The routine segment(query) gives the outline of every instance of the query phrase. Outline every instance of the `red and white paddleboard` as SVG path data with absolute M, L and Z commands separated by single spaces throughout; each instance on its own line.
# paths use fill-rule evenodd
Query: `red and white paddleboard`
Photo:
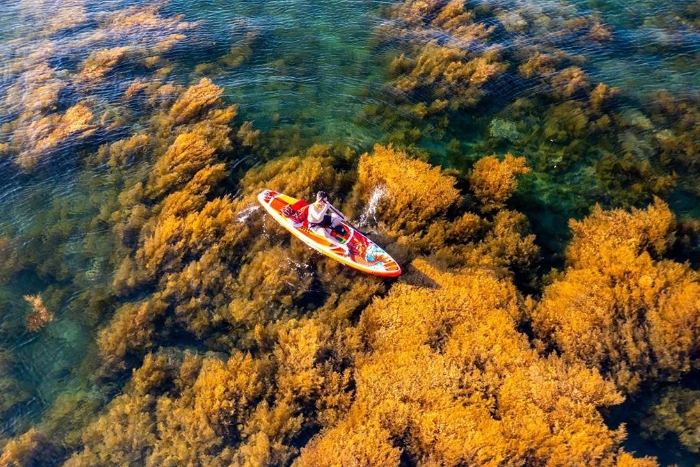
M 353 268 L 369 274 L 387 277 L 399 276 L 402 272 L 400 267 L 395 260 L 374 242 L 345 222 L 341 222 L 344 232 L 340 234 L 332 233 L 337 240 L 338 244 L 332 242 L 324 236 L 319 235 L 309 229 L 306 220 L 306 211 L 302 209 L 308 205 L 304 200 L 299 200 L 281 193 L 270 190 L 265 190 L 258 195 L 258 201 L 275 220 L 295 236 L 315 250 Z

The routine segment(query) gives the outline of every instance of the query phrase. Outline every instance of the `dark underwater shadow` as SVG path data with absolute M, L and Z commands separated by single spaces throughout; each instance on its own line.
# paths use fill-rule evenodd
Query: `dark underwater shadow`
M 438 290 L 441 289 L 441 285 L 439 284 L 430 277 L 411 264 L 405 267 L 405 271 L 400 278 L 400 282 L 417 287 L 428 289 Z

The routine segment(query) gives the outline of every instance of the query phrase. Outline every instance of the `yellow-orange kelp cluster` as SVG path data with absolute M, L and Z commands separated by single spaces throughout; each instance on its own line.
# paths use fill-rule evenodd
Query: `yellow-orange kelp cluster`
M 480 131 L 479 143 L 472 144 L 470 152 L 486 153 L 508 151 L 526 154 L 530 165 L 535 172 L 560 174 L 584 165 L 594 168 L 582 184 L 598 183 L 595 189 L 581 186 L 581 190 L 600 199 L 612 199 L 625 206 L 651 201 L 654 195 L 666 195 L 678 184 L 677 173 L 691 174 L 690 181 L 680 186 L 697 197 L 697 150 L 700 104 L 693 96 L 674 97 L 665 91 L 637 104 L 627 101 L 622 103 L 620 90 L 592 79 L 584 69 L 586 54 L 611 44 L 614 30 L 598 16 L 532 6 L 491 3 L 470 4 L 461 0 L 439 1 L 407 0 L 390 9 L 390 21 L 378 28 L 378 52 L 386 41 L 403 53 L 387 58 L 390 80 L 379 103 L 366 106 L 366 118 L 384 130 L 387 141 L 415 150 L 415 146 L 429 147 L 438 142 L 443 145 L 452 166 L 460 168 L 469 167 L 475 160 L 464 156 L 462 134 Z
M 83 391 L 58 396 L 50 423 L 66 431 L 79 429 L 86 420 L 76 414 L 94 411 L 102 398 L 97 391 L 89 391 L 88 372 L 78 363 L 90 351 L 82 345 L 84 332 L 97 326 L 105 315 L 111 315 L 114 301 L 109 282 L 113 243 L 109 228 L 97 215 L 121 189 L 114 174 L 103 174 L 91 151 L 102 142 L 117 139 L 126 126 L 150 119 L 160 104 L 171 104 L 183 90 L 165 81 L 171 65 L 161 57 L 194 26 L 178 17 L 163 17 L 158 6 L 135 7 L 107 13 L 89 13 L 83 0 L 16 1 L 16 13 L 24 19 L 9 32 L 17 37 L 5 43 L 2 57 L 4 86 L 0 98 L 3 124 L 0 128 L 0 157 L 3 161 L 3 175 L 12 185 L 17 171 L 30 173 L 40 169 L 70 179 L 65 193 L 57 193 L 53 183 L 40 175 L 35 179 L 26 178 L 18 191 L 19 205 L 10 200 L 0 239 L 0 286 L 21 291 L 17 296 L 4 291 L 0 294 L 2 381 L 0 385 L 0 417 L 3 421 L 3 439 L 25 432 L 36 421 L 33 416 L 41 405 L 52 403 L 59 384 L 51 388 L 49 381 L 65 380 L 66 375 L 80 374 L 72 388 L 81 387 Z M 134 102 L 139 96 L 125 92 L 121 85 L 128 77 L 151 86 L 141 94 L 151 96 L 150 102 Z M 88 170 L 71 172 L 67 167 L 86 165 Z M 49 364 L 45 356 L 57 349 Z M 30 344 L 41 339 L 45 347 Z M 145 151 L 134 150 L 134 157 Z M 30 345 L 17 345 L 22 340 Z M 123 104 L 131 98 L 131 106 Z
M 48 0 L 39 5 L 26 0 L 17 6 L 30 17 L 38 11 L 73 11 L 70 21 L 55 22 L 52 16 L 34 17 L 31 31 L 22 31 L 3 57 L 9 87 L 1 97 L 5 123 L 0 130 L 0 156 L 15 163 L 2 165 L 13 180 L 15 171 L 37 172 L 19 189 L 21 204 L 11 205 L 0 236 L 0 319 L 3 341 L 0 347 L 2 366 L 0 417 L 4 422 L 0 445 L 35 424 L 37 408 L 53 403 L 45 425 L 51 430 L 60 429 L 69 445 L 107 395 L 92 389 L 93 355 L 91 348 L 84 345 L 85 335 L 113 315 L 118 296 L 112 287 L 114 266 L 122 262 L 120 219 L 113 206 L 129 179 L 148 169 L 154 153 L 173 142 L 171 131 L 175 120 L 180 127 L 193 118 L 202 120 L 198 130 L 221 155 L 229 150 L 215 136 L 223 126 L 228 135 L 236 108 L 224 108 L 218 101 L 222 91 L 206 79 L 188 90 L 167 79 L 172 65 L 162 56 L 194 26 L 178 17 L 162 17 L 157 6 L 134 7 L 109 13 L 87 14 L 82 1 L 58 2 Z M 253 145 L 258 134 L 245 123 L 226 145 Z M 47 172 L 71 179 L 58 190 L 44 177 Z M 199 113 L 207 111 L 216 104 L 220 112 L 204 122 Z M 5 290 L 26 290 L 26 301 Z M 148 129 L 122 138 L 133 128 Z M 49 364 L 45 356 L 57 349 Z M 216 177 L 222 178 L 224 172 L 215 167 Z M 56 396 L 63 386 L 72 390 Z
M 323 430 L 304 447 L 296 465 L 302 466 L 361 465 L 400 465 L 408 458 L 414 465 L 656 465 L 651 459 L 633 459 L 619 448 L 625 429 L 611 430 L 606 427 L 597 408 L 620 403 L 622 395 L 596 371 L 581 364 L 566 364 L 560 357 L 540 355 L 516 328 L 523 314 L 523 301 L 509 280 L 488 269 L 468 266 L 448 272 L 422 258 L 413 261 L 411 272 L 384 297 L 365 309 L 357 327 L 363 350 L 356 358 L 355 378 L 356 387 L 352 405 L 339 422 Z
M 533 325 L 536 331 L 555 344 L 568 358 L 610 371 L 619 387 L 632 393 L 641 382 L 649 380 L 676 381 L 696 366 L 697 340 L 691 335 L 700 331 L 700 286 L 698 273 L 687 265 L 663 259 L 663 255 L 674 239 L 674 217 L 666 205 L 658 200 L 645 210 L 634 210 L 630 213 L 618 210 L 606 211 L 596 208 L 587 219 L 570 224 L 574 237 L 567 250 L 567 270 L 546 288 L 542 301 L 533 314 Z
M 541 300 L 521 295 L 514 280 L 534 273 L 539 253 L 524 216 L 506 207 L 518 175 L 528 170 L 522 157 L 485 157 L 464 180 L 389 146 L 378 145 L 357 159 L 356 171 L 346 173 L 348 151 L 318 144 L 303 154 L 277 159 L 252 169 L 241 178 L 236 198 L 219 191 L 246 138 L 229 125 L 236 109 L 221 102 L 220 88 L 203 78 L 154 111 L 150 131 L 103 146 L 94 157 L 114 165 L 112 185 L 121 191 L 95 218 L 111 227 L 115 270 L 97 339 L 98 355 L 87 364 L 103 384 L 122 374 L 127 382 L 98 414 L 80 412 L 90 400 L 84 395 L 60 397 L 38 426 L 5 442 L 0 465 L 116 466 L 377 465 L 564 465 L 654 466 L 656 460 L 636 457 L 621 448 L 625 428 L 605 426 L 600 410 L 620 403 L 644 383 L 674 381 L 698 368 L 700 282 L 695 271 L 663 257 L 674 238 L 674 219 L 663 202 L 632 212 L 595 210 L 589 218 L 571 224 L 574 233 L 565 270 L 552 278 Z M 265 187 L 308 199 L 320 188 L 328 190 L 337 206 L 356 219 L 376 195 L 377 241 L 402 262 L 408 272 L 395 281 L 362 275 L 305 247 L 261 211 L 254 198 Z M 141 163 L 120 172 L 120 162 L 136 158 Z M 80 425 L 63 425 L 73 407 Z M 584 274 L 596 279 L 594 288 L 578 280 Z M 530 323 L 535 339 L 521 330 Z
M 0 282 L 7 283 L 17 271 L 31 270 L 45 283 L 62 282 L 62 286 L 50 285 L 44 297 L 50 311 L 62 309 L 68 295 L 78 294 L 80 306 L 88 307 L 90 319 L 79 318 L 94 325 L 113 301 L 111 287 L 103 287 L 115 264 L 121 264 L 121 251 L 109 232 L 111 224 L 122 221 L 114 206 L 129 180 L 150 167 L 154 154 L 171 146 L 173 125 L 181 127 L 192 119 L 202 120 L 198 126 L 190 126 L 167 155 L 172 158 L 187 157 L 200 149 L 209 159 L 214 147 L 221 153 L 232 150 L 232 145 L 249 146 L 255 144 L 257 134 L 248 122 L 243 124 L 231 142 L 227 137 L 236 108 L 220 109 L 205 121 L 199 118 L 217 103 L 223 91 L 206 78 L 188 90 L 168 78 L 173 66 L 165 56 L 175 43 L 186 40 L 185 33 L 196 26 L 177 16 L 164 17 L 160 12 L 161 4 L 128 8 L 107 13 L 88 13 L 82 1 L 61 2 L 47 0 L 38 5 L 34 2 L 21 2 L 23 12 L 36 21 L 32 29 L 13 42 L 5 61 L 10 85 L 3 98 L 6 124 L 0 129 L 0 157 L 7 157 L 17 165 L 4 167 L 32 172 L 41 166 L 56 174 L 74 165 L 86 168 L 70 175 L 73 185 L 57 195 L 37 174 L 39 183 L 28 192 L 22 208 L 33 213 L 32 222 L 7 223 L 0 237 Z M 55 18 L 33 14 L 46 10 L 72 11 L 71 20 L 53 24 Z M 169 183 L 164 179 L 150 186 L 148 196 L 158 197 L 161 186 Z M 215 163 L 207 176 L 222 179 L 225 171 Z M 156 174 L 161 174 L 178 161 L 163 160 Z M 113 237 L 121 242 L 133 232 L 127 223 L 124 233 Z M 51 164 L 57 155 L 62 155 L 55 168 Z M 129 215 L 135 218 L 139 215 L 138 207 Z M 72 281 L 72 291 L 61 290 Z M 144 129 L 133 133 L 132 127 Z

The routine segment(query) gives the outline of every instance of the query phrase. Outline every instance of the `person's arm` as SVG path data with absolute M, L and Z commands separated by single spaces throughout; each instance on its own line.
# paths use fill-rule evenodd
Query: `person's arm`
M 334 212 L 343 220 L 347 220 L 346 216 L 339 210 L 337 209 L 332 205 L 328 202 L 326 202 L 326 208 L 329 208 Z

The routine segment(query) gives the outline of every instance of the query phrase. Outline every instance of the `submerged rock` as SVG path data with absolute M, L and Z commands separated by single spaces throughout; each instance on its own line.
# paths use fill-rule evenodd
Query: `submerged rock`
M 636 109 L 628 109 L 623 111 L 621 116 L 625 124 L 632 127 L 645 131 L 653 130 L 654 126 L 650 119 L 643 114 L 640 110 Z
M 491 137 L 514 142 L 520 139 L 522 135 L 518 132 L 516 124 L 514 122 L 496 118 L 491 121 L 489 128 L 489 133 Z

